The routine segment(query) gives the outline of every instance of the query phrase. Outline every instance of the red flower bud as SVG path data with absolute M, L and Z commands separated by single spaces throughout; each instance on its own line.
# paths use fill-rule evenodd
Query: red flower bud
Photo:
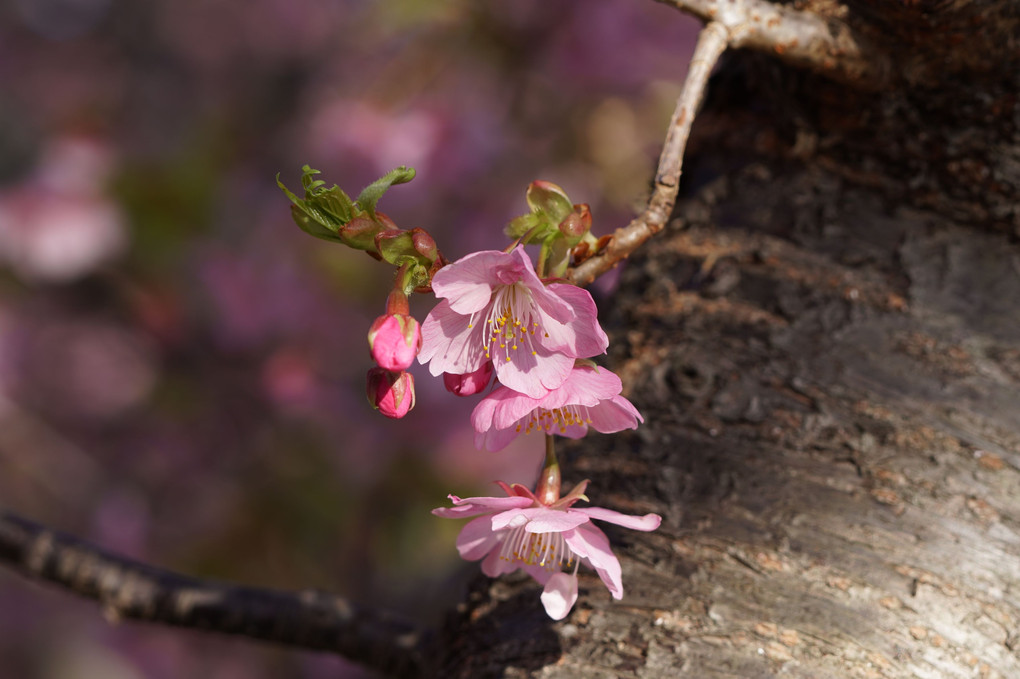
M 368 371 L 367 386 L 367 394 L 370 404 L 388 418 L 399 419 L 406 415 L 415 405 L 415 397 L 413 376 L 406 372 L 394 372 L 379 368 L 374 368 Z
M 422 339 L 419 322 L 411 316 L 402 314 L 389 314 L 378 317 L 372 325 L 368 334 L 368 339 L 372 356 L 376 363 L 382 368 L 392 371 L 401 371 L 407 369 L 412 363 L 421 347 Z
M 460 374 L 444 373 L 444 384 L 447 390 L 459 396 L 469 396 L 479 393 L 489 385 L 493 371 L 493 365 L 491 361 L 487 361 L 482 367 L 472 373 Z

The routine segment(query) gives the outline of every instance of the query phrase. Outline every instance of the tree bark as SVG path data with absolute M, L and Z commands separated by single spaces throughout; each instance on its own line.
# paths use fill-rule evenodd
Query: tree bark
M 1020 112 L 1015 31 L 1016 11 L 1010 3 L 859 3 L 849 8 L 847 22 L 904 68 L 891 84 L 877 91 L 840 84 L 750 52 L 725 56 L 694 129 L 675 219 L 659 237 L 631 258 L 603 316 L 612 336 L 609 365 L 620 372 L 647 423 L 634 433 L 586 439 L 566 447 L 566 484 L 590 477 L 592 502 L 632 513 L 659 512 L 663 528 L 650 535 L 606 528 L 623 562 L 626 597 L 615 603 L 593 574 L 582 572 L 580 600 L 569 618 L 554 624 L 542 613 L 538 587 L 527 578 L 480 579 L 437 640 L 441 674 L 454 677 L 1020 677 L 1020 245 Z M 949 21 L 968 16 L 970 33 Z M 942 63 L 946 80 L 931 80 Z

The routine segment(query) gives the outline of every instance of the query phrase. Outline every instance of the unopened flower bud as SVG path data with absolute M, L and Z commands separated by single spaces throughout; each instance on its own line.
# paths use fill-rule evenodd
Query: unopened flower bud
M 367 394 L 370 404 L 388 418 L 398 419 L 403 417 L 415 406 L 415 397 L 413 376 L 406 372 L 395 372 L 379 368 L 374 368 L 368 371 L 367 388 Z
M 558 228 L 569 240 L 572 244 L 579 242 L 582 237 L 591 229 L 592 223 L 592 219 L 589 206 L 586 204 L 573 205 L 573 211 L 568 214 L 559 224 Z
M 465 374 L 443 373 L 444 385 L 448 391 L 459 396 L 470 396 L 479 393 L 489 385 L 493 371 L 493 365 L 491 361 L 486 361 L 478 370 Z
M 421 347 L 422 339 L 419 322 L 411 316 L 403 314 L 388 314 L 377 318 L 369 330 L 368 337 L 372 357 L 381 368 L 392 371 L 403 371 L 411 365 Z

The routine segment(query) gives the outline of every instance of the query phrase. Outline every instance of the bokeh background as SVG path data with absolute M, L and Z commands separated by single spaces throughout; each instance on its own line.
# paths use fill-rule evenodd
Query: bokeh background
M 493 494 L 492 479 L 531 483 L 542 455 L 541 441 L 527 441 L 497 455 L 474 450 L 468 418 L 473 402 L 458 400 L 417 367 L 417 407 L 406 419 L 394 423 L 371 411 L 364 396 L 368 325 L 382 310 L 391 270 L 366 256 L 304 235 L 292 222 L 274 175 L 298 189 L 301 165 L 308 163 L 352 193 L 398 164 L 414 166 L 419 177 L 390 191 L 379 206 L 403 228 L 427 228 L 450 260 L 480 248 L 503 248 L 505 222 L 526 210 L 524 189 L 534 178 L 559 182 L 575 201 L 591 203 L 597 235 L 624 224 L 644 200 L 661 139 L 692 48 L 697 24 L 652 0 L 146 0 L 7 0 L 0 4 L 0 506 L 141 560 L 200 576 L 289 589 L 315 587 L 392 608 L 427 624 L 437 624 L 475 566 L 460 564 L 452 544 L 459 526 L 427 513 L 448 495 Z M 0 679 L 359 677 L 367 674 L 337 658 L 150 626 L 107 624 L 96 605 L 26 582 L 0 569 Z M 412 308 L 423 319 L 431 303 L 421 297 Z

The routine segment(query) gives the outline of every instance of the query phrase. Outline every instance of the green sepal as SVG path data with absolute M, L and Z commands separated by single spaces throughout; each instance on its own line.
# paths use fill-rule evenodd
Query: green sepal
M 339 235 L 342 242 L 352 248 L 363 250 L 373 253 L 377 252 L 377 238 L 380 233 L 393 229 L 386 225 L 373 220 L 366 216 L 357 216 L 339 230 Z
M 409 182 L 416 176 L 415 169 L 404 166 L 400 166 L 364 188 L 359 195 L 356 201 L 357 205 L 374 219 L 376 204 L 385 192 L 392 186 Z
M 423 230 L 418 227 L 409 231 L 385 231 L 376 235 L 375 244 L 382 259 L 395 266 L 401 266 L 408 264 L 415 266 L 424 266 L 426 273 L 439 256 L 434 240 Z

